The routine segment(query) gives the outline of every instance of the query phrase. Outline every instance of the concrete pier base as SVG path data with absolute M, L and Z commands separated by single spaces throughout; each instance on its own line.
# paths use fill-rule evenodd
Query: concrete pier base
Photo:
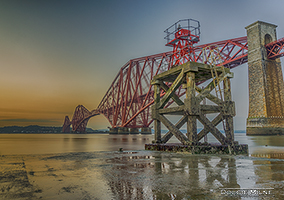
M 252 157 L 269 158 L 278 159 L 284 159 L 284 153 L 278 152 L 272 152 L 270 153 L 261 153 L 251 154 Z
M 139 128 L 129 128 L 129 133 L 132 134 L 139 134 Z
M 284 128 L 274 127 L 247 127 L 246 131 L 246 135 L 250 136 L 255 135 L 264 135 L 262 136 L 269 135 L 284 135 Z
M 156 143 L 152 144 L 145 144 L 145 150 L 163 151 L 176 152 L 187 152 L 193 154 L 226 154 L 239 155 L 241 154 L 248 155 L 248 145 L 246 144 L 223 145 L 219 144 L 215 144 L 201 143 L 197 145 L 184 145 L 180 143 L 169 143 L 163 144 Z
M 129 129 L 126 127 L 118 127 L 118 134 L 129 134 Z
M 249 135 L 284 135 L 284 119 L 283 117 L 275 118 L 267 118 L 261 117 L 263 118 L 248 118 L 247 121 L 246 134 Z
M 142 128 L 141 129 L 141 134 L 152 134 L 151 130 L 152 129 L 148 127 L 144 127 Z
M 118 128 L 109 128 L 109 134 L 118 134 Z

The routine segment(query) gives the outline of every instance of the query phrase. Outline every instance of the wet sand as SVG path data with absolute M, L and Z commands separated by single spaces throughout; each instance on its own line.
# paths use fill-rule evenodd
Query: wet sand
M 107 199 L 212 199 L 284 199 L 284 159 L 256 158 L 246 156 L 212 155 L 192 155 L 185 153 L 175 153 L 144 151 L 129 151 L 125 152 L 91 152 L 33 155 L 0 155 L 0 199 Z M 257 193 L 236 194 L 235 191 L 258 188 Z

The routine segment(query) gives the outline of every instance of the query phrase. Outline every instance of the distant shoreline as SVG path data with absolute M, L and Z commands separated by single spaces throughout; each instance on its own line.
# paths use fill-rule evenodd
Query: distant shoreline
M 16 133 L 18 132 L 8 133 L 0 132 L 0 134 L 72 134 L 77 135 L 92 134 L 110 134 L 107 132 L 95 132 L 81 133 L 61 133 L 63 132 L 55 133 Z
M 108 129 L 94 130 L 91 128 L 86 128 L 86 132 L 84 133 L 74 133 L 70 128 L 70 133 L 62 133 L 62 127 L 42 126 L 35 125 L 31 125 L 29 126 L 10 126 L 0 127 L 0 134 L 109 134 L 109 133 Z M 244 130 L 234 130 L 234 132 L 235 134 L 240 133 L 246 133 L 246 131 Z M 167 130 L 162 130 L 162 134 L 168 132 Z M 179 130 L 183 133 L 186 133 L 186 130 Z M 202 130 L 199 127 L 198 132 Z M 221 129 L 220 132 L 224 133 L 223 129 L 222 131 Z
M 62 133 L 62 127 L 48 126 L 31 125 L 29 126 L 10 126 L 0 127 L 0 134 L 42 134 L 81 134 L 83 133 L 72 133 L 71 129 L 70 128 L 70 133 Z M 86 132 L 84 133 L 83 134 L 107 134 L 109 133 L 108 130 L 94 130 L 91 128 L 86 128 Z

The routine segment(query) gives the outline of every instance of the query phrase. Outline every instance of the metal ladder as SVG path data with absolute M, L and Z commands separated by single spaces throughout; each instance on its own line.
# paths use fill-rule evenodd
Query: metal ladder
M 217 45 L 213 46 L 208 46 L 204 48 L 203 49 L 203 62 L 204 64 L 208 64 L 210 67 L 212 78 L 216 94 L 216 97 L 219 98 L 219 95 L 222 101 L 224 101 L 222 93 L 222 89 L 220 85 L 220 79 L 217 70 L 217 68 L 221 68 L 222 74 L 225 75 L 225 70 L 223 64 L 222 66 L 222 61 L 219 49 Z M 224 131 L 226 131 L 226 126 L 224 122 L 224 118 L 222 115 L 222 122 Z M 206 53 L 208 52 L 209 54 Z M 208 58 L 207 56 L 208 54 Z

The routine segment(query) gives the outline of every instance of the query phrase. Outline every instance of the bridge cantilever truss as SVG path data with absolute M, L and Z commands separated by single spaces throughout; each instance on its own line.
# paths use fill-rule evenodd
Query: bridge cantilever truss
M 68 116 L 65 116 L 65 118 L 62 130 L 63 133 L 69 133 L 70 131 L 70 125 L 72 125 L 72 128 L 73 132 L 77 132 L 80 133 L 85 132 L 86 127 L 89 120 L 91 117 L 101 114 L 96 110 L 94 110 L 90 111 L 82 105 L 78 105 L 75 109 L 73 117 L 71 122 Z
M 72 125 L 72 130 L 75 132 L 84 132 L 88 121 L 92 117 L 99 114 L 103 114 L 108 120 L 112 128 L 113 127 L 130 127 L 134 128 L 149 127 L 152 122 L 150 105 L 152 105 L 154 101 L 153 94 L 153 89 L 150 82 L 154 76 L 167 70 L 172 67 L 171 63 L 175 63 L 171 52 L 162 53 L 133 59 L 126 63 L 120 70 L 96 109 L 92 111 L 88 111 L 84 106 L 80 105 L 76 107 L 72 120 L 70 121 L 66 115 L 63 127 L 62 132 L 70 132 L 70 125 Z M 211 49 L 218 49 L 218 52 L 221 57 L 221 63 L 218 63 L 228 68 L 233 68 L 247 62 L 248 58 L 247 50 L 248 52 L 247 37 L 238 38 L 227 40 L 196 46 L 192 48 L 193 50 L 187 57 L 188 61 L 204 63 L 208 63 L 208 60 L 211 54 L 215 52 Z M 283 49 L 284 39 L 281 39 L 277 41 L 267 44 L 266 46 L 268 54 L 268 58 L 274 59 L 284 55 Z M 185 92 L 181 87 L 176 95 L 181 96 L 185 94 Z

